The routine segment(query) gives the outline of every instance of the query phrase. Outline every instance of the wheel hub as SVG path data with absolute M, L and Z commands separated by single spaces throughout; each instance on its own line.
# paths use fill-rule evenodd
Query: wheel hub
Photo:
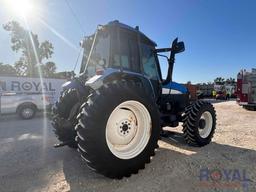
M 108 146 L 110 150 L 113 154 L 119 158 L 124 159 L 128 159 L 132 158 L 136 156 L 145 148 L 150 137 L 152 124 L 150 115 L 148 111 L 144 105 L 136 101 L 131 100 L 124 102 L 117 106 L 112 112 L 109 117 L 106 127 L 106 138 Z
M 199 122 L 199 129 L 204 129 L 206 125 L 206 123 L 205 119 L 200 119 Z
M 126 122 L 122 122 L 119 128 L 120 128 L 120 133 L 124 135 L 128 134 L 130 129 L 131 129 L 131 123 L 128 121 L 124 121 Z
M 109 126 L 112 126 L 108 133 L 109 138 L 114 146 L 120 146 L 127 145 L 132 141 L 136 134 L 137 129 L 137 125 L 136 124 L 137 120 L 133 112 L 124 108 L 119 108 L 113 115 L 110 122 L 109 121 Z
M 33 112 L 32 109 L 28 108 L 24 108 L 26 109 L 23 109 L 22 113 L 24 117 L 28 118 L 32 116 Z
M 207 138 L 210 134 L 212 130 L 213 126 L 213 118 L 210 112 L 209 111 L 205 111 L 201 116 L 201 118 L 200 118 L 198 127 L 199 133 L 202 138 Z

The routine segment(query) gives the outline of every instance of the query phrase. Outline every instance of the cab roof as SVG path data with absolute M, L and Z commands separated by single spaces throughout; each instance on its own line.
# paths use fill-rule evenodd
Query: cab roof
M 128 30 L 133 32 L 138 33 L 143 37 L 141 38 L 147 39 L 145 40 L 151 43 L 149 44 L 153 44 L 151 45 L 156 47 L 157 45 L 157 44 L 143 33 L 140 30 L 139 32 L 139 27 L 137 26 L 134 28 L 122 23 L 117 20 L 113 21 L 112 21 L 105 25 L 108 26 L 115 26 Z

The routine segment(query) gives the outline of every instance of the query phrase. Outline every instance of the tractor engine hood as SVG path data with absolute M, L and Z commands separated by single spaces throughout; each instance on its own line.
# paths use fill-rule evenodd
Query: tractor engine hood
M 188 93 L 188 89 L 184 86 L 178 83 L 174 82 L 171 82 L 165 85 L 163 85 L 162 90 L 162 94 L 184 94 Z

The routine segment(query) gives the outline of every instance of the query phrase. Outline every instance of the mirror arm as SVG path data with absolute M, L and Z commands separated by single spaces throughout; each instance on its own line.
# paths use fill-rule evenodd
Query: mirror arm
M 172 77 L 174 64 L 175 58 L 175 53 L 171 52 L 170 57 L 169 59 L 168 57 L 168 62 L 169 66 L 168 67 L 168 71 L 166 80 L 161 83 L 164 85 L 165 85 L 169 83 L 170 82 L 172 82 Z
M 175 59 L 175 54 L 182 52 L 185 50 L 185 47 L 183 42 L 178 42 L 178 38 L 176 38 L 172 43 L 172 44 L 171 48 L 165 48 L 155 49 L 156 53 L 166 52 L 170 52 L 170 57 L 168 59 L 168 72 L 166 80 L 163 81 L 162 84 L 165 85 L 171 82 L 172 82 L 172 78 L 173 70 Z
M 155 49 L 156 54 L 157 53 L 168 52 L 172 51 L 172 48 L 161 48 L 159 49 Z
M 169 59 L 166 55 L 158 54 L 156 55 L 158 56 L 165 57 L 168 61 L 169 63 Z

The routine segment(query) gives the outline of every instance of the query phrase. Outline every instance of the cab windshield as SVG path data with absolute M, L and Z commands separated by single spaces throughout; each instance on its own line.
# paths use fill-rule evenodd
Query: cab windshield
M 104 69 L 107 65 L 108 67 L 109 60 L 110 40 L 110 36 L 107 30 L 103 28 L 101 28 L 93 35 L 85 39 L 83 45 L 84 50 L 82 63 L 80 71 L 80 73 L 84 73 L 89 77 L 91 77 L 95 75 L 97 70 L 100 69 Z

